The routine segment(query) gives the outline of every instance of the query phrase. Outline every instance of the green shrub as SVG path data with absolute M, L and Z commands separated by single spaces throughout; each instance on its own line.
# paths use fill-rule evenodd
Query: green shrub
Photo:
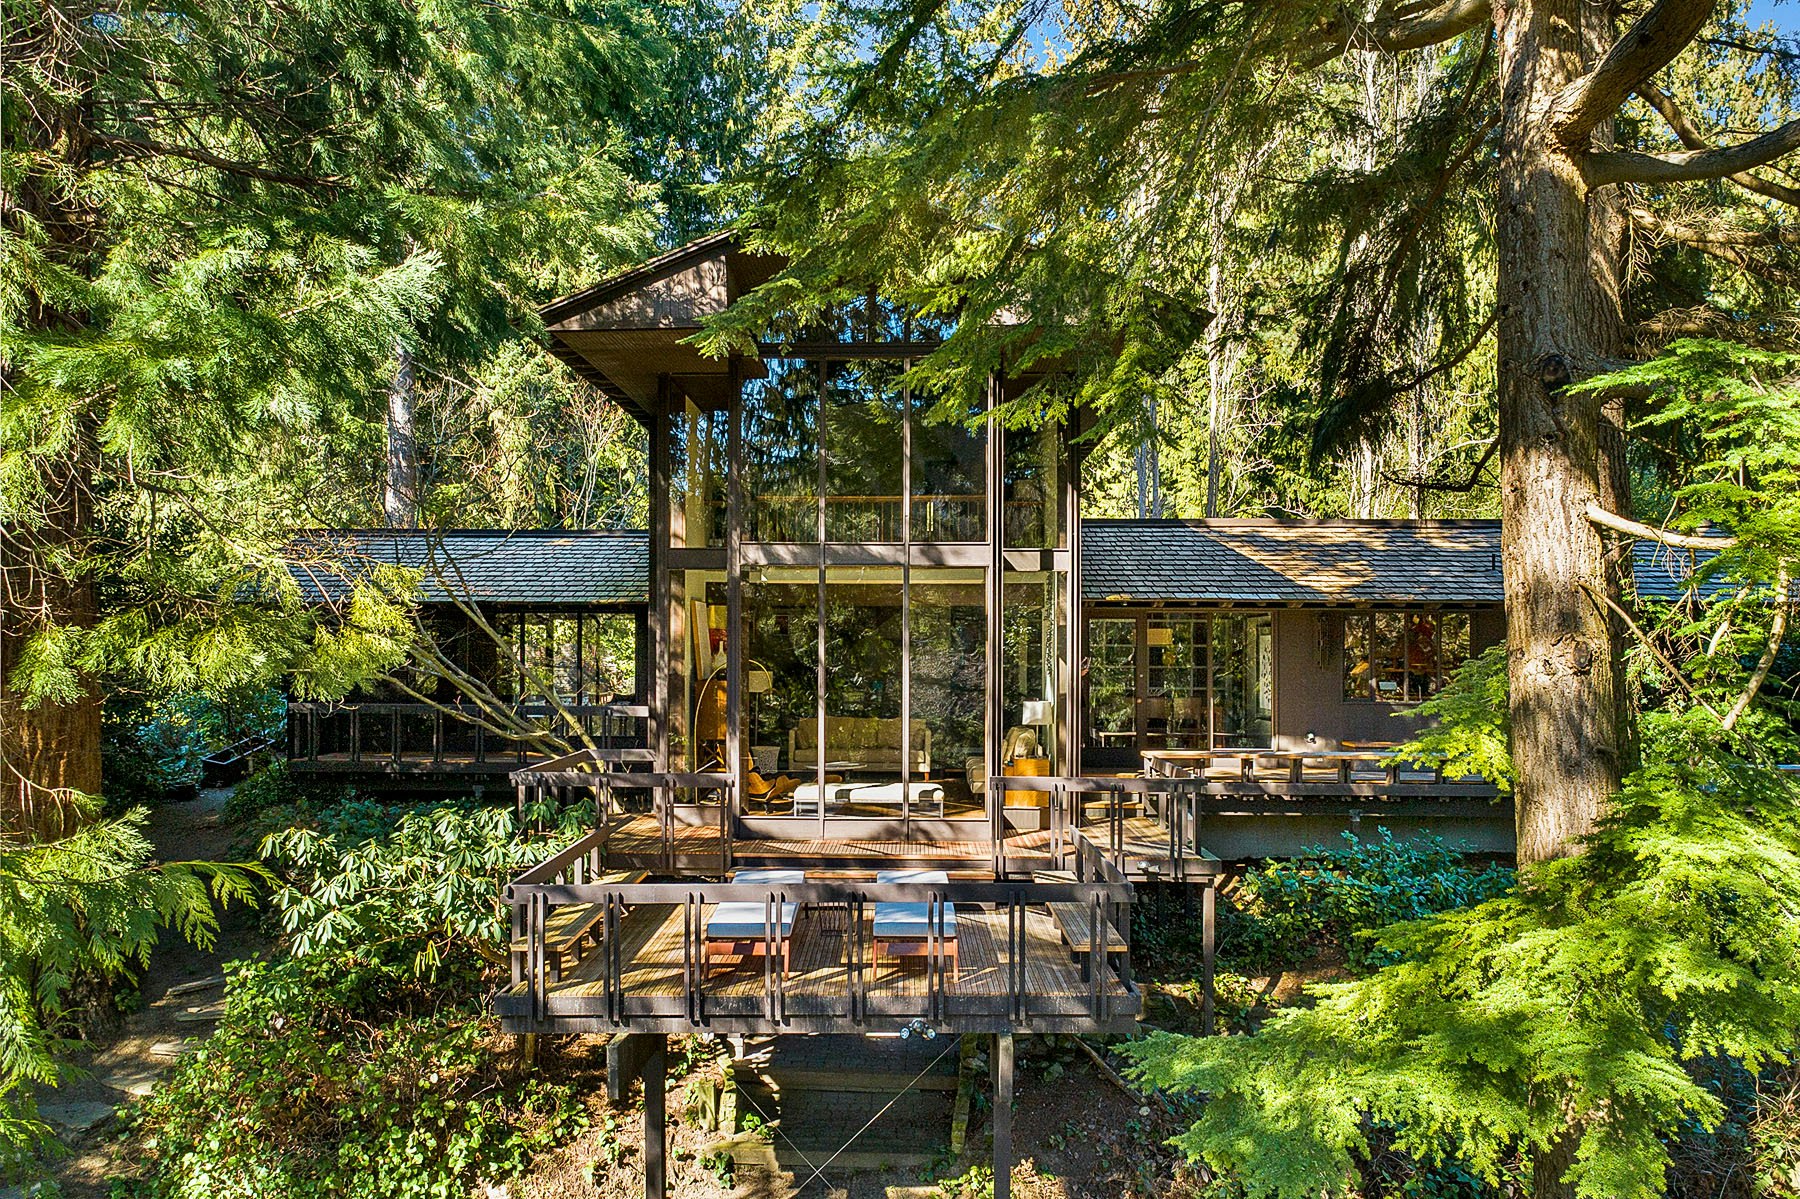
M 1245 875 L 1222 924 L 1220 954 L 1245 967 L 1300 962 L 1328 953 L 1340 953 L 1353 968 L 1380 966 L 1393 958 L 1364 935 L 1398 923 L 1477 904 L 1505 893 L 1513 884 L 1513 871 L 1503 866 L 1475 862 L 1433 835 L 1397 840 L 1384 827 L 1371 842 L 1346 833 L 1342 848 L 1313 848 L 1297 857 L 1270 863 Z
M 328 1196 L 332 1199 L 439 1199 L 466 1194 L 475 1181 L 518 1175 L 534 1153 L 568 1136 L 585 1122 L 584 1110 L 571 1088 L 531 1075 L 508 1077 L 492 1021 L 472 1007 L 432 1007 L 442 995 L 396 983 L 390 973 L 361 971 L 351 962 L 319 960 L 230 966 L 226 1011 L 216 1034 L 174 1069 L 134 1118 L 146 1178 L 128 1188 L 146 1199 Z

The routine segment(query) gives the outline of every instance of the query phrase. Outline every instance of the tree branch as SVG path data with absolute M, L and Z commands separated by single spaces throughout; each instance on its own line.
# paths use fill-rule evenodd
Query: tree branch
M 1588 503 L 1585 512 L 1587 519 L 1594 524 L 1641 539 L 1655 541 L 1671 547 L 1700 550 L 1718 550 L 1736 546 L 1737 538 L 1729 536 L 1705 537 L 1670 532 L 1629 519 L 1606 510 L 1596 503 Z
M 1320 36 L 1329 43 L 1316 55 L 1298 64 L 1305 69 L 1316 68 L 1352 49 L 1398 53 L 1450 41 L 1493 17 L 1490 0 L 1445 0 L 1422 11 L 1403 10 L 1410 15 L 1381 17 L 1372 22 L 1357 21 L 1346 15 L 1322 31 Z
M 335 188 L 341 185 L 336 178 L 293 175 L 227 159 L 202 149 L 146 140 L 131 139 L 102 133 L 89 133 L 92 140 L 122 151 L 131 158 L 168 157 L 184 159 L 234 175 L 275 184 L 310 189 L 323 187 Z
M 1776 578 L 1777 599 L 1768 637 L 1756 668 L 1743 690 L 1721 721 L 1722 728 L 1729 731 L 1749 707 L 1766 680 L 1778 655 L 1784 639 L 1790 611 L 1795 602 L 1791 578 L 1785 565 L 1778 568 Z
M 1589 153 L 1583 157 L 1584 176 L 1591 187 L 1623 183 L 1664 183 L 1729 177 L 1780 158 L 1800 147 L 1800 119 L 1796 119 L 1760 136 L 1734 146 L 1665 154 L 1650 154 L 1628 151 L 1598 151 Z
M 1677 685 L 1683 690 L 1692 701 L 1717 719 L 1722 719 L 1719 712 L 1709 704 L 1628 611 L 1601 590 L 1584 581 L 1581 586 L 1591 597 L 1621 618 L 1640 643 L 1654 655 Z
M 1716 0 L 1659 0 L 1629 28 L 1593 69 L 1565 87 L 1552 104 L 1548 117 L 1552 133 L 1566 149 L 1584 149 L 1595 127 L 1613 115 L 1637 86 L 1674 59 L 1698 34 L 1715 7 Z
M 1700 151 L 1714 148 L 1691 123 L 1671 95 L 1654 86 L 1646 85 L 1636 88 L 1636 94 L 1658 112 L 1684 146 L 1691 150 Z M 1800 190 L 1767 181 L 1746 172 L 1737 172 L 1724 177 L 1752 193 L 1800 208 Z
M 1479 480 L 1480 474 L 1497 452 L 1499 442 L 1497 438 L 1490 441 L 1465 481 L 1457 483 L 1427 480 L 1421 477 L 1408 478 L 1396 476 L 1383 472 L 1383 479 L 1394 484 L 1418 489 L 1456 493 L 1467 493 L 1472 491 Z

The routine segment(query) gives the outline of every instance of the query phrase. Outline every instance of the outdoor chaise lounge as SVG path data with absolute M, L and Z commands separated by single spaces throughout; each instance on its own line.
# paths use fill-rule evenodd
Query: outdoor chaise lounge
M 718 904 L 706 921 L 704 950 L 705 968 L 710 971 L 714 956 L 745 957 L 769 953 L 771 931 L 784 978 L 789 972 L 791 941 L 799 905 L 792 902 L 781 903 L 772 929 L 768 901 L 734 901 Z M 732 884 L 762 884 L 774 889 L 784 885 L 803 884 L 806 880 L 804 871 L 795 869 L 746 869 L 733 872 Z
M 875 905 L 871 965 L 878 970 L 883 950 L 893 956 L 922 956 L 930 953 L 933 933 L 929 902 L 879 902 Z M 949 960 L 953 979 L 959 977 L 956 913 L 954 903 L 945 902 L 942 906 L 941 952 Z M 948 874 L 941 870 L 885 870 L 877 872 L 876 883 L 948 883 Z

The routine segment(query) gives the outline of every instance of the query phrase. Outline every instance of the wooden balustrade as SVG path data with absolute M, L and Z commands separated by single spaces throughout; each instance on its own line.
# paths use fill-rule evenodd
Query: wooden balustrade
M 531 737 L 499 737 L 485 726 L 495 723 L 492 714 L 472 704 L 369 701 L 332 702 L 292 701 L 288 706 L 288 759 L 302 771 L 490 773 L 506 772 L 549 756 Z M 555 705 L 540 702 L 514 705 L 506 716 L 523 727 L 541 729 L 563 741 L 586 735 L 614 762 L 646 762 L 648 710 L 643 704 Z

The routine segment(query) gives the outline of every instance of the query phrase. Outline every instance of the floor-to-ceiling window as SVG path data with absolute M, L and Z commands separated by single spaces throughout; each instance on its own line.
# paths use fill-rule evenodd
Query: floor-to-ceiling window
M 1145 750 L 1196 750 L 1269 746 L 1273 728 L 1273 649 L 1271 617 L 1265 613 L 1123 610 L 1092 613 L 1087 620 L 1084 742 L 1088 764 L 1102 769 L 1131 767 Z

